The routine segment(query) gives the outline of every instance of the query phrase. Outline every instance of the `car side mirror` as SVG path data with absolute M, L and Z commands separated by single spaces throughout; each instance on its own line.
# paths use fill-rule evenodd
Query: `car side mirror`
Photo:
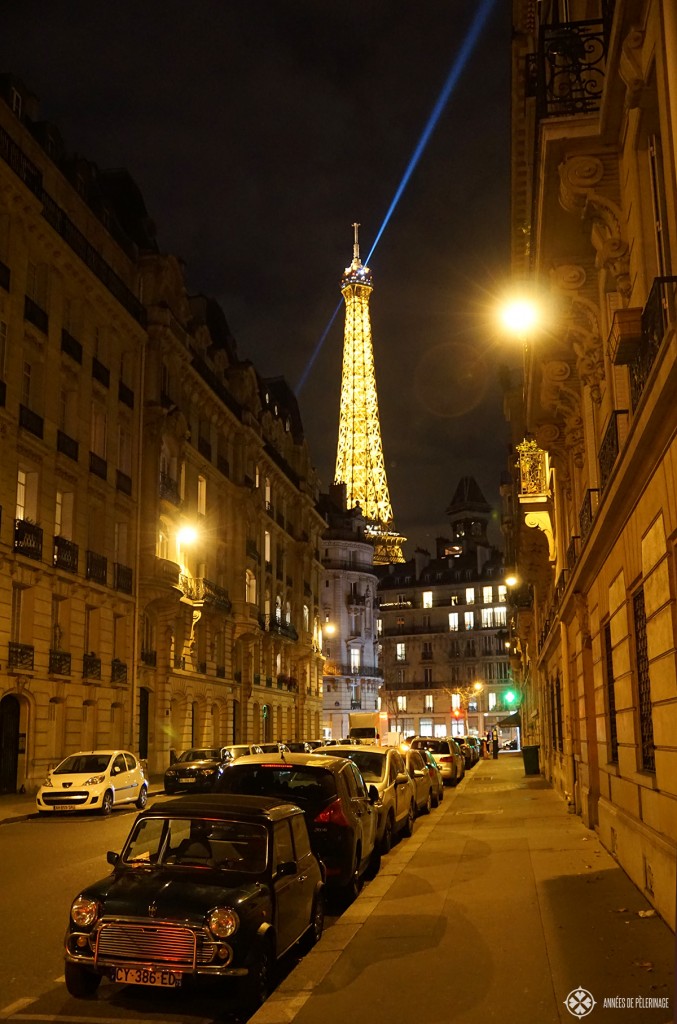
M 298 869 L 296 861 L 280 862 L 277 866 L 276 873 L 278 877 L 281 877 L 293 875 L 297 873 Z
M 370 803 L 374 804 L 378 802 L 380 798 L 380 796 L 377 788 L 374 784 L 370 784 L 368 788 L 368 796 Z
M 401 785 L 406 783 L 410 781 L 410 775 L 406 772 L 399 772 L 396 777 L 395 781 L 397 785 Z
M 112 851 L 108 851 L 106 855 L 107 862 L 113 866 L 115 866 L 119 863 L 120 859 L 120 854 L 116 852 Z

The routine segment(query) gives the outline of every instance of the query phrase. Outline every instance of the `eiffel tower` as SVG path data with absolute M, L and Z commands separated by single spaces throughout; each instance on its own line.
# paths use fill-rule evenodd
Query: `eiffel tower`
M 373 288 L 370 268 L 362 265 L 359 254 L 358 232 L 359 224 L 354 223 L 353 263 L 344 271 L 340 287 L 346 304 L 338 444 L 334 482 L 346 486 L 347 509 L 359 504 L 367 523 L 367 533 L 374 542 L 374 564 L 387 564 L 404 561 L 401 546 L 405 540 L 393 528 L 393 514 L 386 477 L 379 418 L 369 307 L 369 300 Z

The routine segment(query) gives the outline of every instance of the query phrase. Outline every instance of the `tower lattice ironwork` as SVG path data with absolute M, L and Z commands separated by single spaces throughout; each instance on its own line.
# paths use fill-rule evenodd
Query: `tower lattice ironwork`
M 393 529 L 393 514 L 386 477 L 379 418 L 369 306 L 369 301 L 373 288 L 371 271 L 361 263 L 359 254 L 358 223 L 354 227 L 353 261 L 343 274 L 341 288 L 346 305 L 338 444 L 334 482 L 345 484 L 348 509 L 359 504 L 368 524 L 367 531 L 374 541 L 374 562 L 379 565 L 404 561 L 401 546 L 405 539 Z

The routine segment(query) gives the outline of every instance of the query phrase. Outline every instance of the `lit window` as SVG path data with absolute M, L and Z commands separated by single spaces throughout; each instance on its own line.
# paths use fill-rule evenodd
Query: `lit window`
M 425 737 L 433 737 L 433 719 L 421 718 L 419 722 L 419 735 Z M 427 708 L 425 710 L 433 710 Z
M 499 602 L 507 602 L 507 585 L 498 585 L 498 598 Z
M 451 703 L 452 709 L 457 710 L 455 709 L 460 709 L 461 705 L 461 699 L 460 694 L 454 692 L 451 696 Z
M 466 630 L 470 630 L 474 629 L 474 612 L 464 612 L 464 622 Z
M 491 691 L 488 695 L 488 706 L 490 711 L 495 709 L 497 701 L 496 693 Z
M 428 712 L 434 712 L 434 699 L 433 694 L 424 694 L 424 710 Z
M 425 591 L 422 596 L 423 604 L 422 603 L 423 608 L 433 608 L 433 596 L 432 591 Z
M 459 616 L 457 612 L 449 613 L 449 631 L 458 631 L 459 627 Z
M 505 626 L 507 623 L 507 612 L 506 607 L 496 607 L 493 609 L 494 625 L 497 626 Z
M 490 586 L 486 586 L 482 588 L 483 596 L 483 604 L 491 604 L 493 599 L 493 588 Z
M 491 628 L 493 624 L 493 610 L 490 608 L 481 608 L 481 620 L 482 628 Z
M 406 660 L 406 644 L 402 642 L 396 644 L 396 660 L 401 662 Z
M 197 499 L 197 509 L 199 515 L 206 515 L 206 496 L 207 482 L 205 477 L 201 475 L 198 476 Z
M 358 672 L 360 668 L 360 653 L 361 653 L 359 648 L 350 648 L 350 664 L 352 672 Z
M 467 587 L 465 593 L 465 604 L 474 604 L 475 598 L 475 591 L 473 587 Z
M 407 699 L 406 695 L 397 695 L 397 710 L 403 712 L 407 710 Z

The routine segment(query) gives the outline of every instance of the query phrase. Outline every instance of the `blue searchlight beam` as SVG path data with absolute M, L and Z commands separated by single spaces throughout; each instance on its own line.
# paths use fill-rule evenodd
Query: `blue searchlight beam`
M 423 153 L 450 96 L 457 83 L 472 52 L 496 0 L 483 0 L 477 11 L 422 133 L 367 257 L 364 265 L 368 264 Z M 297 395 L 301 393 L 306 381 L 342 305 L 339 301 L 309 360 L 296 388 Z

